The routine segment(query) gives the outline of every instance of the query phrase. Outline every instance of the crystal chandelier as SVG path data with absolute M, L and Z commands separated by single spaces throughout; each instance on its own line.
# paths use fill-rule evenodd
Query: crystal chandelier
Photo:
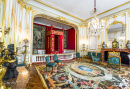
M 93 9 L 90 13 L 92 17 L 92 21 L 88 23 L 89 34 L 93 36 L 97 36 L 100 32 L 101 31 L 103 30 L 104 24 L 104 20 L 99 21 L 99 17 L 98 19 L 97 14 L 98 13 L 100 12 L 96 9 L 96 0 L 94 0 L 94 11 Z

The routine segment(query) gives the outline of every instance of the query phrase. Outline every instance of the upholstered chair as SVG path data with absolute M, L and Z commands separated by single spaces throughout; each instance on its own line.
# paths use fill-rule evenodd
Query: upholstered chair
M 96 56 L 96 52 L 92 52 L 92 55 L 95 56 Z
M 120 53 L 118 52 L 109 52 L 109 54 L 108 58 L 107 63 L 110 69 L 110 66 L 119 67 L 119 71 L 121 67 L 121 60 Z
M 24 67 L 27 68 L 26 63 L 22 63 L 18 64 L 18 58 L 16 56 L 16 62 L 18 67 L 22 66 L 26 66 Z
M 57 54 L 55 54 L 54 57 L 54 62 L 56 62 L 59 66 L 60 61 L 62 65 L 62 60 L 58 60 Z
M 85 56 L 88 58 L 92 57 L 91 56 L 91 52 L 88 52 L 88 55 Z
M 92 55 L 92 62 L 95 63 L 100 63 L 100 59 Z
M 79 52 L 76 53 L 76 58 L 79 59 L 83 58 L 81 57 Z
M 110 57 L 107 62 L 109 66 L 109 69 L 111 65 L 112 66 L 119 67 L 119 71 L 121 67 L 121 58 L 119 57 L 115 57 L 117 56 L 113 57 L 115 56 L 111 57 Z
M 50 57 L 48 55 L 46 58 L 46 73 L 47 71 L 47 67 L 52 67 L 52 73 L 53 71 L 53 67 L 57 64 L 55 63 L 50 63 Z
M 101 58 L 101 53 L 97 53 L 97 58 Z

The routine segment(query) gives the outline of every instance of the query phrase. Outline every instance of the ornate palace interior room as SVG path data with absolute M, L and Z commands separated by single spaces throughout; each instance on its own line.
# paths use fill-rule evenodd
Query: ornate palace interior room
M 0 0 L 0 89 L 130 89 L 130 0 Z

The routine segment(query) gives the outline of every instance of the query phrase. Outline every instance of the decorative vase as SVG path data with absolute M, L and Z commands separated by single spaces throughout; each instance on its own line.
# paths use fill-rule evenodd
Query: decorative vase
M 103 42 L 102 47 L 105 48 L 106 48 L 106 46 L 105 42 Z
M 127 49 L 130 49 L 130 40 L 128 40 L 126 45 Z

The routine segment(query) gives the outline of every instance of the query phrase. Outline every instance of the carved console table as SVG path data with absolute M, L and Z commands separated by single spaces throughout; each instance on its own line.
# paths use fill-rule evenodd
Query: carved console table
M 130 54 L 130 49 L 121 49 L 109 48 L 102 48 L 101 51 L 101 61 L 104 61 L 104 55 L 105 51 L 111 52 L 109 51 L 121 52 L 125 52 Z M 129 60 L 129 67 L 130 65 L 130 58 Z

